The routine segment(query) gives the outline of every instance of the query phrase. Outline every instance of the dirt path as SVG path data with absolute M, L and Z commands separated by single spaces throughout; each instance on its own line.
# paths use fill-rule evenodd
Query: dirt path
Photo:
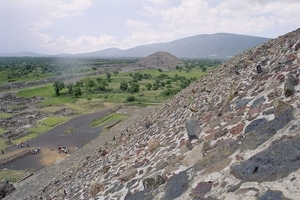
M 6 156 L 12 156 L 17 154 L 21 151 L 25 149 L 32 149 L 36 147 L 42 147 L 39 153 L 35 155 L 28 155 L 21 158 L 11 163 L 1 166 L 0 169 L 1 170 L 5 168 L 17 170 L 31 170 L 35 171 L 40 169 L 54 162 L 62 159 L 68 156 L 64 153 L 59 154 L 57 150 L 58 145 L 64 146 L 69 148 L 71 154 L 74 152 L 76 148 L 80 148 L 92 140 L 99 136 L 102 128 L 98 127 L 92 128 L 88 126 L 90 122 L 98 118 L 106 115 L 112 111 L 112 109 L 108 108 L 92 114 L 84 115 L 70 120 L 35 138 L 24 143 L 24 147 L 22 148 L 13 147 L 5 151 L 5 154 L 0 154 L 0 162 L 8 158 Z M 77 131 L 69 134 L 62 134 L 67 130 L 71 128 Z M 26 147 L 28 143 L 29 147 Z

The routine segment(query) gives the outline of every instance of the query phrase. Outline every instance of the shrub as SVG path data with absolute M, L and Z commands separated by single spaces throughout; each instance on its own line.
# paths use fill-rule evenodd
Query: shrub
M 156 84 L 155 86 L 153 85 L 152 89 L 154 90 L 158 90 L 158 86 Z
M 179 88 L 169 89 L 169 88 L 161 92 L 161 95 L 164 96 L 172 96 L 178 93 L 180 90 Z
M 135 96 L 131 95 L 127 97 L 127 101 L 129 102 L 133 102 L 135 100 Z
M 166 80 L 166 84 L 171 84 L 171 80 Z

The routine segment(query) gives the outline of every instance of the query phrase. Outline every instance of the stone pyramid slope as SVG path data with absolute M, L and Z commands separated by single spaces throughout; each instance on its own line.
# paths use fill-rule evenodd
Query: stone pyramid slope
M 35 190 L 30 191 L 30 196 L 21 196 L 25 199 L 104 199 L 148 200 L 153 199 L 159 200 L 184 199 L 226 199 L 230 200 L 237 199 L 300 199 L 300 86 L 299 82 L 300 68 L 300 29 L 299 29 L 249 50 L 229 60 L 221 66 L 179 93 L 136 123 L 120 133 L 111 143 L 116 148 L 94 147 L 93 154 L 57 176 L 53 175 L 53 180 L 46 185 L 42 185 Z M 17 197 L 12 195 L 10 199 Z
M 144 58 L 143 58 L 136 63 L 135 62 L 134 66 L 149 69 L 161 69 L 165 71 L 175 70 L 176 66 L 184 67 L 184 62 L 179 59 L 171 54 L 167 52 L 159 51 L 160 52 L 156 52 Z

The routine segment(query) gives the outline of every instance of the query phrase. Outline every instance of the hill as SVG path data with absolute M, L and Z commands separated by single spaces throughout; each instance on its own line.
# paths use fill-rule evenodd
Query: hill
M 167 71 L 174 70 L 176 66 L 179 66 L 184 67 L 184 62 L 167 52 L 163 52 L 159 51 L 161 52 L 156 52 L 138 61 L 138 62 L 133 66 L 138 67 L 150 69 L 161 69 L 165 71 Z
M 248 50 L 241 54 L 236 56 L 202 78 L 147 114 L 143 113 L 136 117 L 139 121 L 125 125 L 122 132 L 118 129 L 109 130 L 119 135 L 106 145 L 99 147 L 96 141 L 75 153 L 72 164 L 72 155 L 68 157 L 67 164 L 63 161 L 46 169 L 35 176 L 6 199 L 37 199 L 41 198 L 50 199 L 124 199 L 128 200 L 141 199 L 254 199 L 298 199 L 300 195 L 300 93 L 299 77 L 300 73 L 300 28 L 278 38 Z
M 146 45 L 139 46 L 125 51 L 129 55 L 134 55 L 143 57 L 147 53 L 149 54 L 156 51 L 165 51 L 170 53 L 177 57 L 182 58 L 206 58 L 227 59 L 238 54 L 243 52 L 245 50 L 268 41 L 270 38 L 265 38 L 233 34 L 223 33 L 219 33 L 215 34 L 206 34 L 198 35 L 181 39 L 166 43 L 162 43 Z
M 116 57 L 145 57 L 149 55 L 159 51 L 163 51 L 168 52 L 175 56 L 179 58 L 204 58 L 227 59 L 244 51 L 262 43 L 267 42 L 271 38 L 266 38 L 234 34 L 224 33 L 218 33 L 214 34 L 204 34 L 188 37 L 173 41 L 164 43 L 156 43 L 152 44 L 142 45 L 132 48 L 123 50 L 116 48 L 111 48 L 93 52 L 78 54 L 69 54 L 47 55 L 43 55 L 23 52 L 14 54 L 0 54 L 0 56 L 48 56 L 71 57 Z
M 0 54 L 0 57 L 47 57 L 51 55 L 44 54 L 40 54 L 32 52 L 20 52 L 16 53 L 6 53 Z

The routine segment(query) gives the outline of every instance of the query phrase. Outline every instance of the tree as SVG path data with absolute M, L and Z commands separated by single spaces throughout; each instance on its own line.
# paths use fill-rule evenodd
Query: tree
M 150 91 L 152 87 L 152 84 L 150 83 L 146 83 L 146 85 L 145 85 L 148 91 Z
M 73 95 L 77 98 L 82 95 L 82 92 L 80 88 L 78 87 L 74 87 L 73 90 Z
M 133 79 L 137 79 L 135 80 L 140 81 L 143 79 L 143 75 L 139 72 L 138 72 L 133 75 Z
M 202 68 L 203 73 L 204 71 L 205 73 L 207 69 L 204 65 Z
M 184 79 L 181 79 L 181 83 L 180 87 L 183 89 L 190 85 L 191 82 L 188 78 L 187 80 L 184 76 Z
M 73 84 L 71 83 L 67 85 L 69 95 L 70 94 L 72 94 L 73 90 Z
M 98 83 L 101 83 L 102 82 L 102 78 L 99 77 L 96 79 Z
M 131 82 L 130 85 L 129 89 L 128 89 L 130 93 L 140 92 L 139 91 L 140 84 L 139 86 L 139 84 L 135 82 Z
M 60 91 L 64 88 L 65 88 L 65 86 L 63 82 L 61 81 L 55 81 L 53 85 L 55 92 L 56 96 L 59 96 L 60 95 Z
M 111 73 L 109 72 L 106 73 L 107 79 L 108 80 L 110 80 L 111 76 Z
M 73 86 L 76 87 L 83 87 L 83 81 L 79 80 L 81 81 L 76 81 L 75 85 Z
M 175 69 L 179 71 L 183 70 L 182 69 L 182 67 L 180 66 L 176 66 Z
M 159 85 L 155 82 L 156 83 L 153 83 L 152 89 L 154 90 L 158 90 Z
M 151 76 L 152 75 L 148 73 L 144 73 L 143 75 L 143 79 L 149 79 Z
M 128 87 L 128 83 L 123 80 L 124 81 L 121 81 L 119 88 L 121 91 L 127 91 Z
M 171 89 L 169 88 L 161 92 L 161 95 L 164 96 L 172 96 L 179 92 L 181 90 L 179 88 Z
M 162 69 L 158 68 L 157 70 L 160 72 L 162 72 Z
M 189 73 L 192 69 L 192 67 L 190 66 L 186 66 L 186 73 Z
M 96 89 L 100 91 L 105 91 L 106 89 L 107 86 L 108 88 L 108 83 L 107 82 L 103 80 L 103 81 L 99 83 L 99 87 L 98 85 Z
M 115 70 L 114 72 L 113 70 L 114 75 L 117 76 L 115 75 L 119 74 L 119 72 Z
M 93 80 L 89 79 L 87 83 L 87 87 L 91 87 L 90 88 L 95 86 L 95 82 Z

